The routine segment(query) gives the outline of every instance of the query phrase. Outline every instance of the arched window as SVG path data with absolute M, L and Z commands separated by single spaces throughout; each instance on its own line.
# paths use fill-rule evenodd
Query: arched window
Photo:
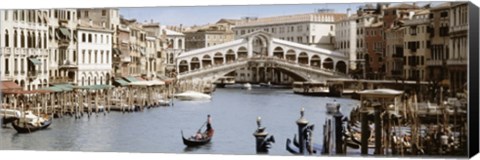
M 104 61 L 104 51 L 102 50 L 100 54 L 100 59 L 101 57 L 100 63 L 104 63 L 103 59 Z
M 91 43 L 92 43 L 92 35 L 90 34 L 88 34 L 88 42 Z
M 43 40 L 43 48 L 46 49 L 47 47 L 47 37 L 46 33 L 44 33 Z
M 5 30 L 5 40 L 4 38 L 5 43 L 5 47 L 9 47 L 9 37 L 8 30 Z
M 109 63 L 110 52 L 108 50 L 106 53 L 106 63 Z
M 16 47 L 14 48 L 18 47 L 18 35 L 16 30 L 15 29 L 13 37 L 14 39 L 13 43 L 13 47 Z
M 94 34 L 94 43 L 98 43 L 97 36 L 97 34 Z
M 86 37 L 85 33 L 82 33 L 82 42 L 86 42 Z
M 95 50 L 94 55 L 95 59 L 94 57 L 94 63 L 97 63 L 98 54 L 96 53 L 99 51 Z
M 178 41 L 178 48 L 181 49 L 182 47 L 182 40 L 180 38 Z
M 25 35 L 23 31 L 21 33 L 21 48 L 24 48 L 25 46 Z
M 102 43 L 103 45 L 104 39 L 103 35 L 102 34 L 100 37 L 100 43 Z
M 91 55 L 91 50 L 89 50 L 89 54 L 88 59 L 89 59 L 88 63 L 90 64 L 91 62 L 91 58 L 92 60 Z

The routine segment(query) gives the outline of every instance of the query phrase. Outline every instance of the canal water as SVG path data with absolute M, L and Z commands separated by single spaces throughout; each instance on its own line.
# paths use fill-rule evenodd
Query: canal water
M 289 89 L 254 88 L 250 90 L 244 90 L 236 88 L 219 88 L 213 94 L 211 101 L 181 101 L 175 100 L 174 106 L 147 109 L 142 112 L 125 113 L 117 112 L 111 112 L 105 116 L 101 114 L 87 118 L 76 119 L 68 116 L 58 119 L 54 119 L 53 123 L 48 129 L 35 132 L 31 134 L 17 134 L 10 124 L 7 128 L 0 128 L 0 150 L 31 150 L 54 151 L 82 151 L 105 152 L 131 152 L 154 153 L 190 153 L 223 154 L 255 154 L 255 139 L 252 134 L 257 129 L 256 120 L 257 116 L 262 116 L 262 124 L 270 134 L 274 134 L 275 140 L 270 151 L 270 155 L 292 155 L 285 150 L 286 138 L 292 138 L 297 131 L 296 121 L 300 116 L 300 108 L 305 107 L 305 118 L 315 125 L 313 138 L 315 143 L 322 144 L 323 129 L 322 125 L 328 117 L 325 106 L 326 102 L 332 102 L 334 98 L 304 96 L 295 94 Z M 215 130 L 215 134 L 210 144 L 195 148 L 188 148 L 182 143 L 181 134 L 181 129 L 186 136 L 192 136 L 206 120 L 209 113 L 212 117 L 212 126 Z M 336 98 L 337 102 L 341 104 L 341 112 L 348 116 L 351 109 L 359 102 L 354 100 Z

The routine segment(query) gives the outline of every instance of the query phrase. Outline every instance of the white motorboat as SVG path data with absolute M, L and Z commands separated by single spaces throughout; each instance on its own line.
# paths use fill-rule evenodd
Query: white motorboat
M 0 109 L 0 115 L 2 119 L 2 124 L 7 124 L 14 121 L 15 120 L 21 117 L 21 112 L 17 110 L 11 109 Z
M 211 96 L 207 94 L 202 93 L 194 91 L 187 91 L 182 93 L 176 94 L 175 93 L 174 97 L 180 100 L 207 100 L 211 99 Z
M 252 85 L 250 83 L 246 83 L 243 85 L 243 89 L 250 90 L 252 89 Z
M 159 99 L 158 102 L 159 105 L 162 106 L 170 106 L 170 100 L 163 99 Z
M 334 102 L 332 103 L 326 103 L 327 113 L 331 113 L 330 114 L 339 112 L 340 108 L 340 104 L 338 103 L 334 100 Z

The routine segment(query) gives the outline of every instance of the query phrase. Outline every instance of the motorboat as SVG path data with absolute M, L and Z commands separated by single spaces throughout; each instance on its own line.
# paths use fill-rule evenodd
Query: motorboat
M 335 101 L 332 103 L 326 103 L 327 114 L 328 113 L 330 114 L 339 112 L 340 108 L 340 104 Z
M 243 89 L 250 90 L 252 89 L 252 85 L 250 83 L 246 83 L 243 85 Z
M 176 94 L 175 93 L 174 97 L 180 100 L 207 100 L 211 99 L 211 96 L 207 94 L 202 93 L 194 91 L 187 91 L 182 93 Z
M 21 112 L 17 110 L 13 109 L 0 109 L 0 114 L 2 122 L 2 125 L 5 125 L 14 121 L 21 117 Z

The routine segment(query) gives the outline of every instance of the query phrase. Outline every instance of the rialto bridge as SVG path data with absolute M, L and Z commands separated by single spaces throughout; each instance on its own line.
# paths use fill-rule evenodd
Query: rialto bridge
M 194 82 L 213 82 L 224 75 L 235 76 L 237 82 L 251 82 L 256 83 L 260 82 L 287 83 L 293 81 L 323 81 L 333 78 L 347 78 L 348 65 L 348 58 L 343 54 L 324 49 L 291 42 L 274 38 L 268 33 L 262 31 L 258 31 L 246 35 L 239 39 L 229 42 L 205 48 L 195 50 L 183 53 L 177 56 L 176 62 L 177 68 L 177 79 L 181 81 L 187 80 Z

